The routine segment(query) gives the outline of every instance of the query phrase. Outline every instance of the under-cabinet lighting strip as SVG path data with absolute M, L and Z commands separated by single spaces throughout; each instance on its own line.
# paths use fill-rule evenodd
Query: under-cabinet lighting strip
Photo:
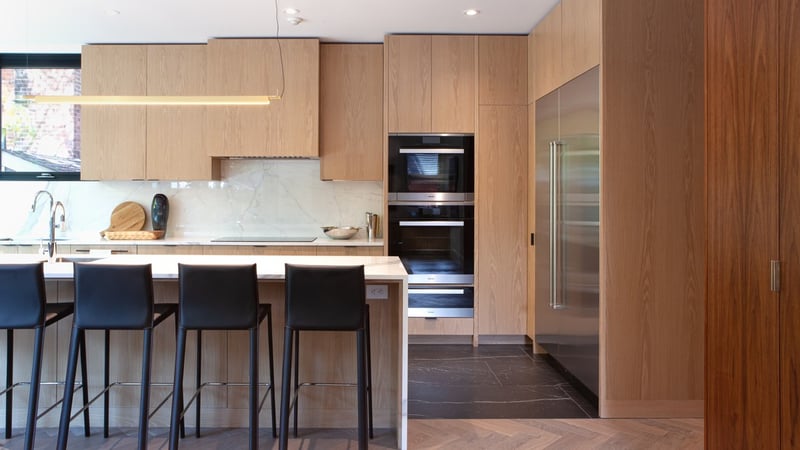
M 215 105 L 269 105 L 272 100 L 279 100 L 280 96 L 263 95 L 259 96 L 113 96 L 101 95 L 93 96 L 89 95 L 73 96 L 66 96 L 33 95 L 22 97 L 26 100 L 37 103 L 48 104 L 108 105 L 159 105 L 172 106 Z

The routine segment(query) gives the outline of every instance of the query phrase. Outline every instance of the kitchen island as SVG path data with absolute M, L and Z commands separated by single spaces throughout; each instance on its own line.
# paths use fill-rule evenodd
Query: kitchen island
M 152 264 L 156 302 L 178 302 L 178 263 L 195 264 L 257 264 L 260 302 L 272 304 L 276 392 L 280 394 L 284 314 L 284 263 L 331 266 L 364 264 L 371 318 L 373 399 L 375 428 L 396 431 L 398 448 L 406 448 L 407 428 L 407 274 L 397 257 L 329 256 L 177 255 L 113 255 L 98 259 L 92 264 Z M 346 382 L 355 380 L 355 335 L 315 331 L 303 337 L 300 365 L 301 380 Z M 316 388 L 300 392 L 300 428 L 356 428 L 356 394 L 354 389 Z M 247 379 L 247 333 L 239 331 L 203 332 L 204 354 L 202 368 L 203 380 L 241 382 Z M 202 427 L 246 427 L 247 395 L 246 388 L 237 386 L 203 390 Z M 141 332 L 112 332 L 112 379 L 138 380 L 140 369 L 139 356 L 141 349 Z M 71 321 L 65 319 L 47 330 L 43 367 L 43 380 L 64 379 Z M 172 382 L 175 345 L 173 321 L 169 319 L 155 329 L 152 380 L 156 382 Z M 47 262 L 44 267 L 49 302 L 73 302 L 72 262 Z M 131 426 L 137 422 L 138 389 L 122 388 L 112 392 L 111 410 L 112 426 Z M 90 394 L 98 392 L 102 384 L 102 332 L 91 332 L 87 333 Z M 22 380 L 29 378 L 29 362 L 32 335 L 19 331 L 15 337 L 15 379 Z M 194 384 L 194 333 L 189 332 L 185 385 L 187 394 Z M 266 323 L 260 329 L 260 380 L 268 380 Z M 33 262 L 43 258 L 36 255 L 0 255 L 0 263 Z M 18 395 L 15 399 L 15 427 L 23 426 L 25 399 Z M 162 408 L 151 420 L 151 427 L 168 426 L 169 408 Z M 153 386 L 151 404 L 157 405 L 170 388 Z M 55 388 L 43 388 L 42 405 L 56 399 Z M 58 414 L 50 413 L 41 420 L 39 427 L 55 426 Z M 265 407 L 260 416 L 260 427 L 271 427 L 270 410 Z M 100 423 L 101 407 L 93 407 L 91 412 L 93 423 Z M 85 255 L 73 255 L 77 258 L 90 259 Z

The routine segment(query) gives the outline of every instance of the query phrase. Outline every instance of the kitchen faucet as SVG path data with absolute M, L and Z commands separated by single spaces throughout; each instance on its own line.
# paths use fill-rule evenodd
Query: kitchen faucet
M 62 202 L 58 201 L 54 203 L 53 197 L 47 190 L 39 190 L 37 193 L 32 204 L 31 209 L 32 213 L 36 211 L 36 207 L 40 196 L 45 194 L 49 199 L 49 209 L 50 213 L 49 230 L 49 239 L 47 247 L 47 251 L 48 257 L 52 259 L 54 257 L 56 248 L 55 238 L 56 218 L 56 213 L 59 207 L 61 210 L 61 215 L 59 220 L 60 224 L 59 226 L 63 226 L 65 219 L 65 208 Z

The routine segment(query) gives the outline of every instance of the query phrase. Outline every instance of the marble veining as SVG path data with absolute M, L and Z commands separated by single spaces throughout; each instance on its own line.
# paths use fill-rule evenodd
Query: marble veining
M 44 203 L 32 214 L 29 208 L 37 190 L 46 189 L 67 206 L 67 228 L 59 231 L 59 236 L 68 237 L 97 236 L 98 232 L 107 228 L 111 212 L 116 205 L 124 201 L 134 201 L 142 205 L 147 212 L 146 230 L 150 228 L 149 210 L 153 195 L 163 193 L 169 198 L 170 207 L 167 235 L 173 237 L 240 235 L 264 235 L 287 236 L 307 235 L 324 237 L 320 227 L 330 225 L 364 227 L 365 212 L 381 212 L 383 203 L 383 191 L 381 182 L 320 181 L 318 160 L 244 159 L 222 161 L 222 181 L 140 181 L 82 182 L 6 181 L 0 183 L 0 204 L 4 213 L 0 225 L 0 237 L 39 237 L 47 235 L 48 219 Z M 363 228 L 355 238 L 366 238 L 366 232 Z

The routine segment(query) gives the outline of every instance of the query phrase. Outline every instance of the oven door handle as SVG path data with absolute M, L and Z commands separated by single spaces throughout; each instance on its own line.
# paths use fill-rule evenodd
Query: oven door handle
M 421 294 L 426 295 L 424 294 L 433 295 L 440 294 L 449 295 L 463 295 L 466 291 L 463 289 L 411 289 L 412 288 L 408 289 L 408 295 L 414 294 L 416 295 Z
M 399 226 L 402 227 L 464 227 L 466 222 L 462 221 L 399 221 Z
M 465 149 L 449 148 L 400 148 L 399 151 L 400 154 L 465 154 Z

